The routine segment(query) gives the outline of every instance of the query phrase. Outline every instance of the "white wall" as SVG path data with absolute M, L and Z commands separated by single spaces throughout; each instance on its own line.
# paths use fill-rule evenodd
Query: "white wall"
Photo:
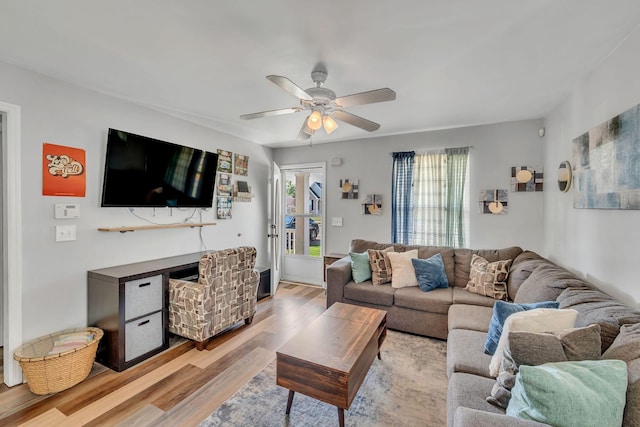
M 258 264 L 268 265 L 266 240 L 267 184 L 271 159 L 271 150 L 146 108 L 80 88 L 13 66 L 0 63 L 0 101 L 21 106 L 22 118 L 21 157 L 22 161 L 23 309 L 23 337 L 25 341 L 63 328 L 85 326 L 87 321 L 87 270 L 201 251 L 199 229 L 186 228 L 143 231 L 122 234 L 98 232 L 97 227 L 145 224 L 124 208 L 100 208 L 100 201 L 105 158 L 107 129 L 111 127 L 211 151 L 221 148 L 249 156 L 249 175 L 246 179 L 256 195 L 252 202 L 235 204 L 231 220 L 216 220 L 214 209 L 204 213 L 201 220 L 217 222 L 217 226 L 202 228 L 202 236 L 208 249 L 216 249 L 240 245 L 255 245 L 258 251 Z M 85 198 L 42 196 L 42 142 L 86 149 L 87 194 Z M 155 218 L 151 208 L 135 209 L 140 215 L 159 222 L 176 222 L 186 217 L 188 213 L 168 209 L 156 209 Z M 79 203 L 81 215 L 78 220 L 55 220 L 54 203 Z M 55 243 L 55 225 L 77 224 L 77 241 Z
M 567 195 L 555 189 L 544 193 L 545 201 L 544 221 L 545 225 L 545 253 L 553 260 L 579 273 L 604 290 L 627 302 L 635 301 L 636 306 L 640 301 L 640 267 L 637 248 L 640 240 L 640 211 L 581 209 L 573 209 L 573 188 Z M 572 140 L 578 136 L 618 114 L 640 103 L 640 56 L 640 30 L 636 31 L 586 79 L 580 82 L 570 96 L 546 118 L 547 137 L 545 143 L 545 166 L 548 171 L 556 170 L 561 161 L 568 160 L 573 164 L 572 153 Z
M 543 162 L 543 143 L 537 132 L 543 122 L 533 120 L 385 137 L 361 139 L 343 142 L 310 145 L 302 142 L 300 147 L 274 149 L 274 159 L 278 165 L 323 161 L 327 162 L 327 181 L 325 185 L 327 217 L 325 252 L 346 253 L 353 238 L 364 238 L 386 243 L 391 240 L 391 187 L 392 151 L 413 151 L 419 152 L 448 147 L 474 146 L 470 152 L 470 195 L 471 203 L 469 248 L 498 248 L 514 245 L 540 252 L 543 247 L 543 197 L 541 193 L 509 193 L 509 213 L 505 215 L 483 215 L 479 213 L 478 202 L 480 189 L 509 188 L 511 166 L 541 166 Z M 360 215 L 360 208 L 364 195 L 373 193 L 383 194 L 383 214 L 379 216 Z M 359 179 L 360 200 L 344 200 L 340 198 L 339 182 L 341 178 Z M 343 227 L 337 227 L 329 225 L 332 217 L 343 217 Z M 343 159 L 342 166 L 330 167 L 330 158 L 339 157 Z

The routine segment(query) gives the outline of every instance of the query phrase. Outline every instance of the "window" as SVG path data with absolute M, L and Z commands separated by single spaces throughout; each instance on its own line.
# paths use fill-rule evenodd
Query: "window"
M 413 152 L 398 152 L 393 154 L 392 199 L 392 240 L 395 243 L 438 246 L 465 247 L 467 238 L 468 198 L 466 189 L 467 177 L 468 147 L 447 149 L 443 152 L 435 152 L 420 154 Z

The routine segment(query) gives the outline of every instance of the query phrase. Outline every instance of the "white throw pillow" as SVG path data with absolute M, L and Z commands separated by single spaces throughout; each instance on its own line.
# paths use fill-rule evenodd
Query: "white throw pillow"
M 573 328 L 577 317 L 577 311 L 572 309 L 539 308 L 531 310 L 519 312 L 509 315 L 504 324 L 502 333 L 499 340 L 497 348 L 491 360 L 490 367 L 490 374 L 493 378 L 498 376 L 502 367 L 503 353 L 508 337 L 510 331 L 539 332 L 554 332 L 562 329 Z
M 406 252 L 391 252 L 387 253 L 392 267 L 392 279 L 391 283 L 393 288 L 400 288 L 414 286 L 418 286 L 418 282 L 416 277 L 415 272 L 411 259 L 418 257 L 418 250 L 414 249 Z

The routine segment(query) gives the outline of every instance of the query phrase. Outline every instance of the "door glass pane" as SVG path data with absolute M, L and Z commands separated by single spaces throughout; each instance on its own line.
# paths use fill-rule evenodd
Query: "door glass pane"
M 302 255 L 320 257 L 322 240 L 322 193 L 323 189 L 322 174 L 307 170 L 299 170 L 297 171 L 285 171 L 284 176 L 286 201 L 285 206 L 285 255 Z

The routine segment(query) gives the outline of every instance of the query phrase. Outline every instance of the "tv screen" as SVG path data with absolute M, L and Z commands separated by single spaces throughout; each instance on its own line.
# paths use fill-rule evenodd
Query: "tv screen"
M 109 130 L 101 207 L 212 207 L 217 163 L 217 154 L 167 142 L 114 129 Z

